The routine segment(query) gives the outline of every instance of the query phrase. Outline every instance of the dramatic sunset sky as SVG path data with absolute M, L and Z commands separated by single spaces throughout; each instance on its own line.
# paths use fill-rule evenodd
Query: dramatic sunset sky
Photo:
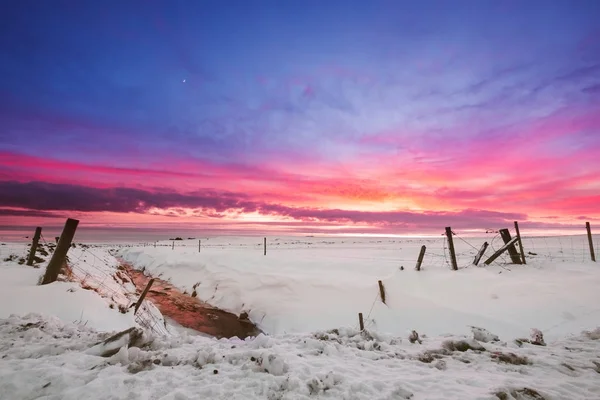
M 572 226 L 582 231 L 584 221 L 600 221 L 600 1 L 477 1 L 473 0 L 417 1 L 253 1 L 163 1 L 7 0 L 0 5 L 0 226 L 62 225 L 66 216 L 80 219 L 82 226 L 221 229 L 225 232 L 396 233 L 442 232 L 445 225 L 464 231 L 508 227 L 517 219 L 525 229 L 554 230 Z

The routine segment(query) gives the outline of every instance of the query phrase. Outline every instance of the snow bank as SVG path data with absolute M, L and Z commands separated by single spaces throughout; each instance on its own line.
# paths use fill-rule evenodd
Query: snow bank
M 307 332 L 339 326 L 357 325 L 357 312 L 363 312 L 368 327 L 385 332 L 404 334 L 414 329 L 431 334 L 460 333 L 469 331 L 471 325 L 482 326 L 502 336 L 526 336 L 532 327 L 540 328 L 549 339 L 594 326 L 600 317 L 597 290 L 600 285 L 600 268 L 594 263 L 555 262 L 544 257 L 531 257 L 528 266 L 511 266 L 507 269 L 497 265 L 483 268 L 467 267 L 456 272 L 449 270 L 443 255 L 443 242 L 435 239 L 379 241 L 354 239 L 329 241 L 313 239 L 283 241 L 268 244 L 268 255 L 263 257 L 260 238 L 226 238 L 217 243 L 204 240 L 202 251 L 198 253 L 197 242 L 178 241 L 174 250 L 164 242 L 162 247 L 132 247 L 119 250 L 117 255 L 138 268 L 144 268 L 147 273 L 166 279 L 190 294 L 195 289 L 199 298 L 213 305 L 235 313 L 246 312 L 265 331 L 271 333 Z M 457 240 L 460 267 L 469 265 L 476 250 Z M 422 242 L 428 244 L 428 252 L 421 272 L 414 271 L 414 265 Z M 387 305 L 379 301 L 378 279 L 385 284 Z
M 137 298 L 134 287 L 120 284 L 110 277 L 116 270 L 117 261 L 99 248 L 93 256 L 81 248 L 74 248 L 69 250 L 69 263 L 73 269 L 73 277 L 77 282 L 55 282 L 51 284 L 39 286 L 40 277 L 44 274 L 47 262 L 37 265 L 38 268 L 18 264 L 17 259 L 10 261 L 0 261 L 0 318 L 6 318 L 13 314 L 18 315 L 25 315 L 33 312 L 57 317 L 66 322 L 83 324 L 99 331 L 118 331 L 137 325 L 132 310 L 126 309 L 130 302 L 129 295 Z M 10 254 L 26 254 L 26 245 L 12 245 Z M 81 282 L 88 290 L 82 288 Z M 98 255 L 103 258 L 97 260 Z M 3 259 L 13 258 L 8 256 Z M 150 311 L 156 313 L 156 309 Z
M 77 283 L 67 282 L 58 282 L 48 285 L 38 286 L 37 283 L 44 270 L 17 265 L 10 265 L 0 264 L 0 273 L 2 277 L 0 281 L 0 318 L 6 318 L 12 314 L 23 315 L 33 312 L 56 316 L 64 321 L 81 323 L 101 331 L 111 331 L 125 329 L 135 324 L 132 314 L 122 314 L 108 307 L 106 301 L 93 291 L 82 289 Z
M 596 331 L 564 338 L 545 347 L 525 344 L 520 347 L 513 342 L 477 343 L 470 337 L 425 337 L 422 344 L 412 344 L 400 338 L 347 329 L 307 334 L 261 336 L 245 340 L 219 340 L 195 336 L 159 338 L 138 348 L 123 346 L 111 357 L 101 357 L 87 350 L 108 337 L 90 329 L 35 315 L 15 317 L 0 321 L 0 393 L 7 399 L 57 398 L 79 400 L 149 398 L 160 399 L 300 399 L 321 398 L 344 399 L 497 399 L 499 394 L 513 394 L 515 398 L 534 398 L 518 395 L 522 393 L 538 393 L 544 399 L 600 399 L 598 382 L 600 345 Z M 449 350 L 466 341 L 481 350 Z

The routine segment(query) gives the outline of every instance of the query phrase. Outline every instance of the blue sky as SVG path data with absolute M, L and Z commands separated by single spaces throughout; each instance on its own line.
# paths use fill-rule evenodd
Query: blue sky
M 598 110 L 600 95 L 600 3 L 596 1 L 195 1 L 27 1 L 3 3 L 0 33 L 0 166 L 5 182 L 61 184 L 182 192 L 236 189 L 260 202 L 291 207 L 409 212 L 458 211 L 473 209 L 522 212 L 533 219 L 559 214 L 568 219 L 595 212 L 590 208 L 600 190 L 591 177 L 600 170 L 588 162 L 600 149 Z M 215 182 L 215 171 L 185 182 L 168 179 L 151 171 L 190 171 L 219 170 L 224 178 Z M 102 171 L 74 181 L 62 163 L 81 163 L 81 170 Z M 146 179 L 105 172 L 108 167 L 150 171 Z M 45 168 L 26 168 L 13 161 L 17 155 L 36 158 Z M 505 203 L 512 198 L 516 206 L 498 205 L 484 193 L 500 186 L 496 197 Z M 18 209 L 19 200 L 10 200 L 0 205 Z M 515 198 L 511 187 L 532 193 Z M 251 178 L 240 173 L 258 170 Z M 486 179 L 470 175 L 478 170 Z M 526 180 L 519 172 L 527 169 Z

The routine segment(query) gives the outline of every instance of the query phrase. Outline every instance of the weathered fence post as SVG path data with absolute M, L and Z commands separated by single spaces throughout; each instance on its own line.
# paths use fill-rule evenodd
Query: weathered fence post
M 521 257 L 517 251 L 515 247 L 513 241 L 513 244 L 509 245 L 507 249 L 510 257 L 513 264 L 522 264 Z M 506 229 L 500 229 L 499 232 L 504 243 L 507 244 L 511 242 L 512 238 L 508 229 L 504 228 Z
M 458 270 L 456 255 L 454 247 L 451 227 L 446 227 L 445 230 L 448 242 L 449 250 L 451 259 L 452 267 L 453 270 Z
M 198 248 L 200 253 L 201 251 L 201 240 L 199 240 L 199 247 Z
M 487 243 L 489 242 L 484 242 L 484 243 L 476 255 L 473 263 L 476 267 L 477 266 L 485 252 L 489 244 Z
M 266 257 L 267 251 L 267 239 L 268 238 L 264 237 L 264 242 L 263 246 L 264 250 L 264 254 Z
M 381 280 L 378 281 L 378 282 L 380 293 L 381 300 L 385 305 L 386 303 L 386 299 L 385 290 L 383 284 Z
M 134 315 L 136 314 L 142 303 L 144 299 L 149 291 L 151 287 L 154 282 L 154 278 L 152 278 L 148 283 L 137 302 L 136 303 L 134 310 Z
M 589 245 L 591 258 L 594 262 L 596 261 L 594 249 L 592 236 L 590 223 L 588 222 L 586 222 L 586 227 Z
M 69 218 L 66 222 L 59 240 L 51 259 L 48 265 L 41 284 L 43 285 L 55 282 L 62 268 L 66 261 L 67 254 L 76 231 L 79 221 L 74 219 Z
M 357 314 L 359 315 L 359 325 L 361 333 L 363 330 L 364 332 L 364 327 L 363 314 L 361 313 Z
M 517 238 L 518 237 L 514 237 L 507 243 L 501 248 L 495 252 L 492 256 L 485 261 L 485 264 L 488 265 L 490 264 L 496 259 L 504 252 L 508 250 L 512 245 L 513 247 L 515 242 L 516 244 Z
M 172 244 L 172 249 L 173 251 L 175 246 L 175 242 L 173 239 Z
M 28 257 L 27 264 L 27 265 L 32 267 L 35 256 L 38 244 L 41 234 L 42 229 L 41 227 L 37 227 L 32 241 L 30 252 Z
M 422 262 L 426 251 L 426 246 L 424 245 L 422 245 L 418 258 L 417 263 L 415 269 L 418 271 L 420 271 Z
M 518 221 L 514 221 L 515 230 L 518 240 L 517 240 L 519 247 L 523 264 L 526 264 L 525 252 L 522 244 L 522 240 L 520 234 L 519 226 L 518 225 Z

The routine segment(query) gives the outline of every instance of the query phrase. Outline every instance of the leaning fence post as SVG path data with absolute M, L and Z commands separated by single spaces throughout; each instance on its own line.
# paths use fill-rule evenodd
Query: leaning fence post
M 264 237 L 264 246 L 263 244 L 264 252 L 265 257 L 267 253 L 267 239 L 268 238 Z
M 154 278 L 152 278 L 148 283 L 145 288 L 140 297 L 136 303 L 134 310 L 134 315 L 136 314 L 142 303 L 147 294 L 151 287 L 154 282 Z
M 520 256 L 515 247 L 513 241 L 513 244 L 509 245 L 507 249 L 510 257 L 513 264 L 522 264 L 521 256 Z M 507 244 L 511 242 L 512 238 L 508 229 L 504 228 L 499 230 L 501 237 L 505 244 Z M 517 236 L 517 240 L 518 242 L 518 238 Z
M 422 245 L 418 258 L 416 266 L 416 270 L 419 271 L 420 271 L 422 262 L 423 261 L 426 250 L 426 246 L 424 245 Z
M 589 245 L 591 258 L 594 262 L 596 261 L 594 249 L 592 236 L 590 223 L 588 222 L 586 222 L 586 227 Z
M 76 231 L 79 221 L 74 219 L 69 218 L 66 222 L 59 240 L 51 259 L 46 269 L 46 271 L 41 284 L 43 285 L 51 283 L 56 281 L 61 269 L 66 261 L 67 254 Z
M 451 227 L 446 227 L 445 230 L 448 242 L 453 271 L 454 270 L 458 270 L 456 255 L 454 247 Z
M 363 314 L 361 313 L 358 314 L 359 318 L 359 325 L 361 333 L 363 330 L 364 332 L 364 327 Z
M 381 280 L 378 281 L 378 282 L 380 293 L 381 300 L 385 305 L 386 303 L 386 299 L 385 290 L 383 284 Z
M 518 221 L 514 221 L 515 231 L 518 239 L 517 243 L 518 242 L 522 260 L 523 265 L 524 264 L 526 264 L 525 253 L 522 243 L 520 232 L 518 224 Z
M 496 259 L 504 252 L 507 251 L 512 245 L 513 247 L 517 240 L 517 237 L 514 237 L 507 243 L 501 248 L 495 252 L 492 256 L 485 261 L 485 265 L 489 265 Z
M 484 243 L 476 255 L 473 263 L 476 267 L 480 261 L 486 250 L 489 245 L 488 242 L 484 242 Z
M 37 227 L 33 238 L 31 247 L 27 262 L 27 266 L 32 266 L 35 256 L 38 244 L 41 234 L 42 229 L 41 227 Z

